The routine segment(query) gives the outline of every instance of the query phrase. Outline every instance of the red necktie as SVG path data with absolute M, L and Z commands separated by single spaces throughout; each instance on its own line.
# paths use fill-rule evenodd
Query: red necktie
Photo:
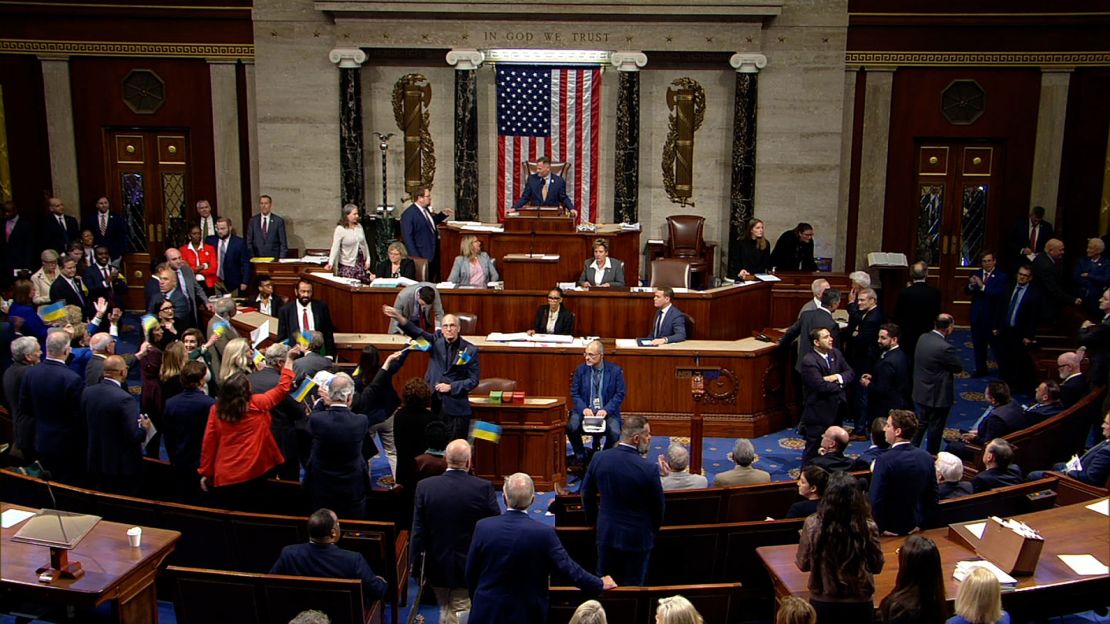
M 303 309 L 302 324 L 302 331 L 311 331 L 310 323 L 308 314 L 308 310 L 307 306 Z
M 109 269 L 105 267 L 103 270 L 105 284 L 110 284 L 110 280 Z
M 1030 250 L 1036 253 L 1036 248 L 1038 233 L 1039 225 L 1035 225 L 1031 227 L 1030 236 Z

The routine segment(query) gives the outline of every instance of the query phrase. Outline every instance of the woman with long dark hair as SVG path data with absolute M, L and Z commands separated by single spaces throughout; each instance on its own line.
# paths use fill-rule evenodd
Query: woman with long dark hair
M 947 609 L 940 555 L 936 544 L 929 538 L 919 535 L 913 535 L 898 549 L 899 569 L 894 589 L 881 601 L 879 609 L 883 624 L 942 624 L 945 620 Z
M 403 349 L 390 354 L 382 364 L 377 347 L 369 345 L 362 350 L 355 380 L 357 390 L 351 408 L 352 412 L 366 415 L 370 424 L 367 437 L 371 439 L 376 432 L 378 436 L 392 473 L 396 478 L 397 451 L 394 439 L 394 411 L 400 405 L 400 401 L 393 387 L 393 374 L 402 367 L 408 351 Z
M 802 469 L 797 482 L 799 495 L 803 499 L 792 504 L 785 518 L 803 518 L 816 513 L 820 501 L 825 492 L 829 477 L 829 473 L 821 467 L 811 464 Z
M 872 521 L 870 506 L 855 478 L 848 473 L 836 472 L 830 476 L 828 486 L 815 514 L 807 518 L 803 526 L 795 563 L 800 570 L 811 572 L 809 580 L 810 600 L 818 614 L 818 622 L 849 622 L 867 624 L 873 620 L 874 574 L 881 572 L 884 562 L 877 525 Z

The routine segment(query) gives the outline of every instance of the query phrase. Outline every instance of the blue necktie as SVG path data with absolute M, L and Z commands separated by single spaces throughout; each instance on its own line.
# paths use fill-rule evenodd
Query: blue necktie
M 992 406 L 987 408 L 979 418 L 975 422 L 971 428 L 971 432 L 978 432 L 980 427 L 985 420 L 993 411 L 994 407 Z
M 1020 285 L 1015 288 L 1014 294 L 1011 299 L 1008 314 L 1008 325 L 1013 328 L 1016 324 L 1016 318 L 1019 306 L 1023 297 L 1025 286 Z

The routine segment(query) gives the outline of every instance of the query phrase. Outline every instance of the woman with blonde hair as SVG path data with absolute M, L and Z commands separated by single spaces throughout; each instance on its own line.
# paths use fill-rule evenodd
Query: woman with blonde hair
M 947 620 L 946 624 L 1010 624 L 1010 615 L 1001 608 L 1001 589 L 999 581 L 992 572 L 983 568 L 974 568 L 961 584 L 955 602 L 955 615 Z
M 656 624 L 704 624 L 704 620 L 690 601 L 681 595 L 676 595 L 659 599 L 659 604 L 656 611 Z
M 221 361 L 219 375 L 219 384 L 222 384 L 235 374 L 240 373 L 249 375 L 255 370 L 250 343 L 245 338 L 237 338 L 227 342 Z
M 38 305 L 51 303 L 50 290 L 53 283 L 59 276 L 59 255 L 54 249 L 46 249 L 40 255 L 42 267 L 31 275 L 31 279 L 34 289 L 33 302 Z
M 756 279 L 754 275 L 767 273 L 771 267 L 771 247 L 764 235 L 765 229 L 763 221 L 759 219 L 752 219 L 747 225 L 745 237 L 739 242 L 740 270 L 738 276 L 741 280 L 750 281 Z
M 405 245 L 399 241 L 395 241 L 389 244 L 387 251 L 387 257 L 381 260 L 377 266 L 375 272 L 371 274 L 371 278 L 396 278 L 403 277 L 416 280 L 416 268 L 414 260 L 409 257 Z
M 499 281 L 499 275 L 493 261 L 487 253 L 481 250 L 481 243 L 475 236 L 469 235 L 463 237 L 460 244 L 460 255 L 456 257 L 448 281 L 460 286 L 467 286 L 483 288 L 490 282 Z
M 775 624 L 817 624 L 817 615 L 815 610 L 808 602 L 801 598 L 794 596 L 788 596 L 782 600 L 778 607 Z
M 588 600 L 580 605 L 575 611 L 568 623 L 569 624 L 607 624 L 607 619 L 605 611 L 601 604 L 595 600 Z
M 341 216 L 334 231 L 333 240 L 325 270 L 330 271 L 336 268 L 336 274 L 343 277 L 361 280 L 366 277 L 369 272 L 371 263 L 370 254 L 363 228 L 360 222 L 359 210 L 357 205 L 349 203 L 343 206 Z

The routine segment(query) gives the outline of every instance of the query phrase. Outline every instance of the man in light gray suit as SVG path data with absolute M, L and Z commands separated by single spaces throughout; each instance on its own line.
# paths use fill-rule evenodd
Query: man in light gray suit
M 218 372 L 220 368 L 224 351 L 228 342 L 239 337 L 239 333 L 231 323 L 231 319 L 235 314 L 237 309 L 234 299 L 229 295 L 216 301 L 214 305 L 214 314 L 209 321 L 206 332 L 206 336 L 211 337 L 215 326 L 222 321 L 227 321 L 227 330 L 221 334 L 214 344 L 211 353 L 213 369 Z
M 736 441 L 732 454 L 732 458 L 736 465 L 733 469 L 717 474 L 714 480 L 714 487 L 721 487 L 767 483 L 771 481 L 769 472 L 753 468 L 752 464 L 755 459 L 755 450 L 750 440 L 741 438 Z
M 284 258 L 288 250 L 286 231 L 283 218 L 272 213 L 272 198 L 267 195 L 261 195 L 259 202 L 260 214 L 253 215 L 249 222 L 246 234 L 246 243 L 250 257 L 272 257 L 277 259 Z
M 954 330 L 954 318 L 947 314 L 941 314 L 936 318 L 933 331 L 920 336 L 915 353 L 912 397 L 922 424 L 913 438 L 913 444 L 920 446 L 927 433 L 928 441 L 925 447 L 929 453 L 935 455 L 939 452 L 941 440 L 950 409 L 954 402 L 954 375 L 963 370 L 956 348 L 946 340 Z
M 412 323 L 431 333 L 441 326 L 445 314 L 439 292 L 431 282 L 419 282 L 406 287 L 399 292 L 393 305 L 395 309 Z M 403 334 L 396 320 L 391 319 L 388 331 L 391 334 Z
M 206 308 L 211 310 L 212 308 L 207 299 L 207 295 L 197 282 L 195 274 L 189 266 L 178 249 L 170 247 L 166 250 L 164 255 L 169 269 L 176 274 L 178 287 L 189 303 L 191 318 L 187 319 L 188 327 L 199 327 L 199 310 Z
M 779 345 L 790 345 L 793 340 L 797 339 L 797 358 L 795 366 L 796 371 L 801 372 L 802 362 L 805 356 L 814 350 L 813 344 L 809 337 L 814 329 L 823 328 L 828 329 L 835 339 L 839 332 L 838 326 L 832 315 L 839 306 L 841 299 L 841 293 L 838 289 L 828 288 L 821 294 L 821 305 L 802 313 L 797 321 L 789 328 L 780 341 Z
M 821 305 L 821 297 L 830 287 L 829 282 L 823 278 L 818 278 L 811 283 L 811 290 L 813 294 L 813 298 L 805 303 L 799 311 L 798 318 L 800 319 L 803 314 L 808 311 L 818 309 Z
M 659 464 L 662 475 L 661 482 L 664 491 L 676 490 L 699 489 L 708 488 L 708 479 L 703 475 L 689 473 L 689 453 L 685 447 L 680 444 L 671 444 L 666 454 L 659 456 Z

